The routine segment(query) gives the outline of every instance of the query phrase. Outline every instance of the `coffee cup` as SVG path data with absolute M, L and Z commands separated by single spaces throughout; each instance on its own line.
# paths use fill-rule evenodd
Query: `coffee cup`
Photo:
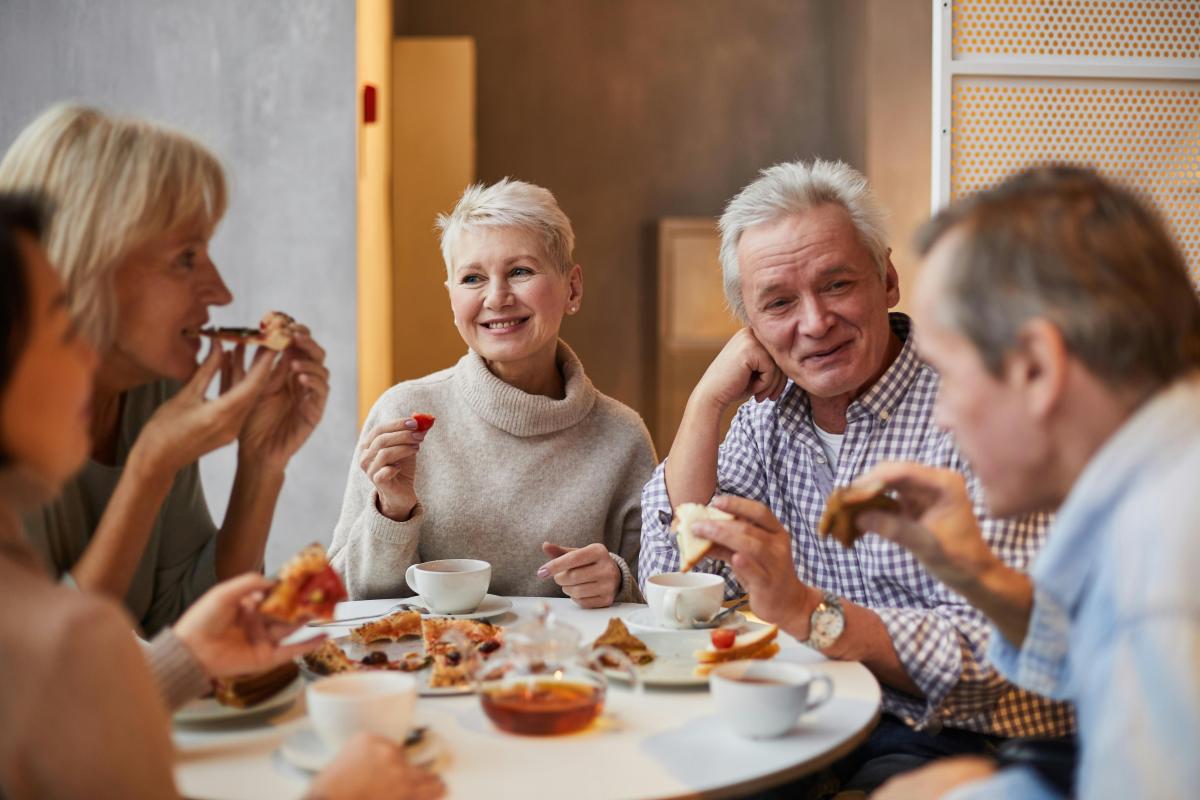
M 412 676 L 404 673 L 379 671 L 343 673 L 313 682 L 306 689 L 307 710 L 315 731 L 330 750 L 337 751 L 356 734 L 366 731 L 402 745 L 412 726 L 412 719 L 417 696 L 417 682 Z
M 420 596 L 426 606 L 432 611 L 439 614 L 462 614 L 474 612 L 483 601 L 490 583 L 492 568 L 488 562 L 474 559 L 446 559 L 411 565 L 405 573 L 406 584 Z
M 720 610 L 724 597 L 725 582 L 720 576 L 704 573 L 665 573 L 648 578 L 645 589 L 645 596 L 656 622 L 663 627 L 678 629 L 691 628 L 695 623 L 707 621 Z
M 766 738 L 780 736 L 793 728 L 801 715 L 820 707 L 832 698 L 833 686 L 829 678 L 798 664 L 756 661 L 740 661 L 723 665 L 710 672 L 710 689 L 720 717 L 739 735 L 751 738 Z

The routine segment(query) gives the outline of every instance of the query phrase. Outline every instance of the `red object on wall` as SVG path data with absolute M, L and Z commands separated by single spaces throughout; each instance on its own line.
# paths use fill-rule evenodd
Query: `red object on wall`
M 377 89 L 374 85 L 368 84 L 364 84 L 363 93 L 363 120 L 364 124 L 370 124 L 376 122 L 377 118 Z

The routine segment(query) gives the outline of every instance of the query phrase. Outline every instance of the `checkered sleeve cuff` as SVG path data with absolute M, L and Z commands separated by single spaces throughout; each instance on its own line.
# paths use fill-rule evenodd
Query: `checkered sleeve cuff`
M 942 716 L 942 707 L 954 689 L 964 677 L 964 657 L 966 653 L 960 635 L 952 622 L 944 616 L 922 609 L 883 608 L 875 609 L 889 633 L 898 659 L 912 680 L 923 692 L 926 702 L 925 713 L 919 718 L 911 721 L 919 727 L 924 727 Z

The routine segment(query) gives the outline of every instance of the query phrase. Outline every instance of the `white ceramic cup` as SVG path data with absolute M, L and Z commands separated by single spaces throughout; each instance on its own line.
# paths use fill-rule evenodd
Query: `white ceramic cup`
M 780 736 L 793 728 L 801 715 L 820 707 L 832 698 L 833 686 L 829 678 L 798 664 L 752 660 L 728 663 L 710 672 L 710 689 L 720 717 L 739 735 L 752 738 L 766 738 Z
M 373 671 L 339 674 L 310 683 L 306 691 L 307 710 L 315 731 L 324 743 L 333 751 L 337 751 L 356 734 L 363 731 L 379 735 L 401 745 L 410 731 L 417 697 L 417 682 L 411 675 L 399 672 Z
M 492 568 L 489 562 L 473 559 L 447 559 L 411 565 L 406 572 L 405 579 L 408 586 L 418 594 L 431 611 L 441 614 L 462 614 L 474 612 L 483 601 L 490 583 Z
M 725 582 L 720 576 L 703 573 L 665 573 L 648 578 L 645 589 L 645 597 L 657 623 L 663 627 L 680 629 L 691 628 L 694 622 L 701 622 L 710 618 L 720 610 L 724 597 Z

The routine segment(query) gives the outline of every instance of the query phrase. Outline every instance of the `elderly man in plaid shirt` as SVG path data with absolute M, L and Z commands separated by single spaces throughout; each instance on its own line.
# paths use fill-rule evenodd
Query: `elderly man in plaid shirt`
M 1067 736 L 1074 725 L 1068 708 L 1012 687 L 984 660 L 990 629 L 980 613 L 929 575 L 909 552 L 870 533 L 848 550 L 816 535 L 816 526 L 832 488 L 850 483 L 880 461 L 904 460 L 953 469 L 966 476 L 987 542 L 1011 566 L 1023 570 L 1041 546 L 1048 521 L 1043 515 L 1003 521 L 985 518 L 978 484 L 949 437 L 935 425 L 932 414 L 939 383 L 935 372 L 917 357 L 909 318 L 888 311 L 899 302 L 899 287 L 878 208 L 863 176 L 845 164 L 820 161 L 772 166 L 730 202 L 721 220 L 721 259 L 728 305 L 746 325 L 713 361 L 690 397 L 670 454 L 644 489 L 640 580 L 679 568 L 679 553 L 665 521 L 671 508 L 685 502 L 709 503 L 735 515 L 735 521 L 701 523 L 693 529 L 715 543 L 709 559 L 697 568 L 724 576 L 729 596 L 749 591 L 756 614 L 832 658 L 862 661 L 884 685 L 883 719 L 865 746 L 834 768 L 844 787 L 871 790 L 887 778 L 942 755 L 988 751 L 1001 736 Z M 718 440 L 721 415 L 734 404 L 740 404 L 725 440 Z

